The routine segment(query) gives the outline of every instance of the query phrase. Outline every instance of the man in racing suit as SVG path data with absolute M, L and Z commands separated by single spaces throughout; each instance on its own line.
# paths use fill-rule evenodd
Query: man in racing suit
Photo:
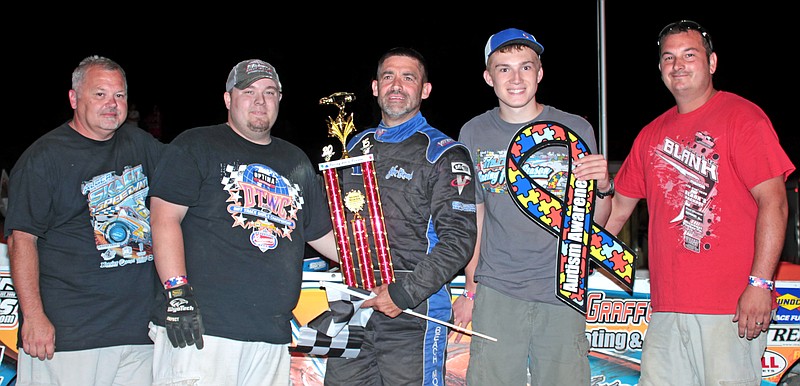
M 378 127 L 363 131 L 349 141 L 347 149 L 351 157 L 372 154 L 395 279 L 394 283 L 382 283 L 377 256 L 372 255 L 377 286 L 371 289 L 377 296 L 363 303 L 375 310 L 366 327 L 364 342 L 357 358 L 328 358 L 325 385 L 412 385 L 444 384 L 447 329 L 444 325 L 402 312 L 405 308 L 444 321 L 452 321 L 452 312 L 449 282 L 469 262 L 476 240 L 475 193 L 472 181 L 473 171 L 468 151 L 463 145 L 430 126 L 420 112 L 420 102 L 429 96 L 431 85 L 428 81 L 424 58 L 411 48 L 396 48 L 389 51 L 379 60 L 377 79 L 372 81 L 372 90 L 382 111 L 382 121 Z M 350 191 L 365 191 L 361 164 L 342 170 L 342 194 L 346 196 Z M 369 222 L 369 213 L 360 213 Z

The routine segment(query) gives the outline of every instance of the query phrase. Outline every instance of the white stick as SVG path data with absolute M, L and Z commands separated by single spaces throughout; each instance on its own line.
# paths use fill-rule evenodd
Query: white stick
M 476 336 L 496 342 L 496 338 L 480 333 L 434 318 L 413 311 L 409 309 L 404 309 L 403 312 L 414 316 L 435 322 L 446 326 L 465 334 Z M 330 282 L 320 281 L 320 286 L 325 287 L 334 287 L 338 290 L 344 292 L 362 299 L 369 299 L 375 296 L 374 294 L 366 295 L 359 292 L 350 290 L 346 285 L 338 283 Z

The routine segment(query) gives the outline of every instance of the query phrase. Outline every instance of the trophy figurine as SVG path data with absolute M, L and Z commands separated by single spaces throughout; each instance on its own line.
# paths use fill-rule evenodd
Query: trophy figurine
M 342 146 L 342 159 L 350 158 L 346 148 L 346 143 L 347 137 L 355 131 L 355 127 L 353 121 L 353 112 L 346 118 L 345 108 L 345 104 L 355 100 L 355 94 L 344 92 L 338 92 L 326 97 L 321 98 L 319 102 L 320 104 L 337 106 L 339 110 L 337 117 L 335 119 L 328 116 L 328 132 L 329 136 L 338 138 Z M 326 161 L 329 161 L 333 154 L 329 152 L 333 148 L 327 148 L 323 155 Z
M 371 289 L 376 286 L 369 241 L 369 233 L 366 226 L 366 219 L 361 213 L 365 205 L 368 209 L 374 246 L 383 284 L 394 282 L 394 274 L 377 183 L 374 166 L 374 155 L 368 154 L 351 158 L 347 150 L 347 137 L 356 131 L 352 112 L 348 115 L 345 111 L 346 103 L 355 101 L 355 95 L 347 92 L 337 92 L 321 99 L 319 103 L 323 105 L 335 105 L 338 109 L 338 115 L 334 118 L 328 117 L 328 135 L 338 139 L 342 146 L 342 159 L 330 161 L 334 154 L 332 145 L 324 146 L 322 155 L 326 162 L 318 165 L 323 174 L 342 273 L 344 283 L 349 286 Z M 343 196 L 337 168 L 354 166 L 360 164 L 362 171 L 364 192 L 353 190 Z M 361 280 L 360 286 L 356 277 L 354 261 L 350 241 L 350 229 L 355 240 Z M 352 213 L 350 221 L 344 207 Z

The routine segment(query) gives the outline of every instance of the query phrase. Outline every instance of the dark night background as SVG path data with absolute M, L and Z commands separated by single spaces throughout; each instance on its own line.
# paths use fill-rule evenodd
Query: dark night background
M 543 46 L 544 77 L 537 96 L 538 101 L 586 117 L 598 131 L 605 116 L 609 160 L 622 161 L 639 129 L 674 104 L 657 68 L 657 34 L 664 25 L 682 18 L 695 20 L 709 30 L 719 58 L 715 82 L 718 89 L 732 91 L 758 104 L 771 118 L 783 146 L 796 165 L 800 165 L 800 136 L 795 120 L 796 67 L 790 58 L 796 50 L 796 22 L 781 2 L 760 1 L 744 8 L 720 1 L 662 3 L 612 1 L 600 2 L 582 0 L 484 4 L 479 12 L 460 5 L 437 5 L 448 12 L 431 12 L 420 2 L 383 9 L 377 3 L 359 9 L 345 4 L 317 7 L 304 3 L 296 10 L 278 10 L 274 4 L 233 4 L 204 10 L 191 3 L 179 12 L 140 3 L 118 5 L 118 11 L 95 8 L 88 12 L 79 9 L 49 10 L 61 21 L 38 21 L 41 9 L 6 15 L 6 19 L 20 18 L 23 28 L 3 23 L 5 76 L 8 81 L 4 115 L 9 120 L 0 149 L 0 167 L 9 170 L 19 155 L 32 141 L 71 117 L 68 96 L 71 72 L 83 57 L 97 53 L 118 61 L 128 72 L 129 103 L 135 104 L 144 119 L 156 105 L 162 116 L 162 140 L 167 142 L 184 129 L 223 122 L 227 113 L 223 101 L 224 85 L 231 67 L 243 59 L 259 58 L 274 64 L 285 88 L 279 118 L 273 134 L 302 146 L 314 162 L 320 162 L 322 145 L 339 143 L 327 135 L 326 117 L 337 114 L 335 106 L 319 106 L 318 99 L 338 91 L 354 92 L 358 99 L 347 108 L 354 113 L 357 130 L 373 127 L 380 118 L 370 87 L 379 56 L 389 48 L 402 45 L 416 48 L 427 57 L 433 88 L 431 97 L 423 103 L 423 113 L 431 124 L 454 137 L 468 119 L 498 104 L 491 88 L 482 81 L 484 43 L 492 33 L 512 26 L 531 32 Z M 605 14 L 605 110 L 601 110 L 598 29 L 601 7 Z

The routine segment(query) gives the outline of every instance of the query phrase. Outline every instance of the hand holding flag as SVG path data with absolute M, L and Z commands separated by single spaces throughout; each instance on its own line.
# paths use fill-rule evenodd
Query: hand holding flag
M 401 312 L 441 324 L 457 331 L 463 333 L 475 336 L 494 341 L 497 342 L 496 338 L 470 330 L 450 323 L 415 312 L 409 309 L 406 309 Z M 355 291 L 350 287 L 345 286 L 344 284 L 329 282 L 320 282 L 321 286 L 326 288 L 326 292 L 330 292 L 330 289 L 334 289 L 337 291 L 343 292 L 362 299 L 369 299 L 375 296 L 374 294 L 365 295 L 364 293 Z
M 382 284 L 382 285 L 372 288 L 373 295 L 361 304 L 362 309 L 369 307 L 382 313 L 391 318 L 394 318 L 401 314 L 403 310 L 396 306 L 389 295 L 388 284 Z
M 329 309 L 310 321 L 307 326 L 300 327 L 296 346 L 290 348 L 290 351 L 332 357 L 354 358 L 358 356 L 364 336 L 364 330 L 374 310 L 370 307 L 361 308 L 362 304 L 376 297 L 375 294 L 362 289 L 347 286 L 341 283 L 321 281 L 320 286 L 325 288 L 329 305 Z M 405 309 L 401 312 L 441 324 L 461 333 L 488 339 L 496 342 L 498 339 L 456 325 L 415 312 L 409 309 Z
M 296 347 L 291 347 L 289 351 L 333 357 L 354 358 L 358 356 L 363 340 L 365 327 L 373 312 L 373 308 L 360 308 L 361 305 L 370 294 L 369 292 L 361 289 L 354 288 L 347 292 L 326 289 L 329 309 L 310 321 L 307 326 L 300 327 Z M 350 294 L 359 294 L 355 298 Z

